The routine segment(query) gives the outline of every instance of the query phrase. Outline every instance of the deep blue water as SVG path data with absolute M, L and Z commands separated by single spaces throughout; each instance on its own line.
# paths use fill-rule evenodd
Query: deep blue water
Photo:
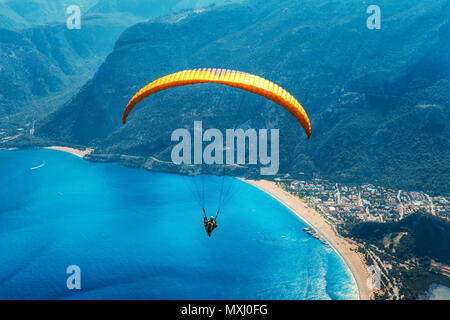
M 200 180 L 204 178 L 206 206 L 210 215 L 216 208 L 222 178 L 213 176 L 197 177 L 195 190 L 192 178 L 170 174 L 152 173 L 142 169 L 132 169 L 113 164 L 92 163 L 62 152 L 46 150 L 22 150 L 18 151 L 0 151 L 0 298 L 5 299 L 118 299 L 350 299 L 358 297 L 352 276 L 339 256 L 331 249 L 305 234 L 302 230 L 306 225 L 281 204 L 263 192 L 233 178 L 226 178 L 224 187 L 231 186 L 231 199 L 227 201 L 218 219 L 218 227 L 209 239 L 204 230 L 198 192 L 196 197 L 192 191 L 202 191 Z M 81 290 L 68 290 L 66 268 L 70 265 L 78 265 L 81 269 Z

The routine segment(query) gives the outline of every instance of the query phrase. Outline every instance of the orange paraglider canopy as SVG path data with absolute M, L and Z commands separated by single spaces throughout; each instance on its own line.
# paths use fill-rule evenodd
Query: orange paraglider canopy
M 292 95 L 282 88 L 274 83 L 258 76 L 243 72 L 225 69 L 206 68 L 202 69 L 196 69 L 177 72 L 160 78 L 150 83 L 137 92 L 127 105 L 123 115 L 123 123 L 125 123 L 129 114 L 135 105 L 145 98 L 153 94 L 166 89 L 174 87 L 192 84 L 207 83 L 216 83 L 231 86 L 257 94 L 273 101 L 289 111 L 301 124 L 309 138 L 311 134 L 311 127 L 309 119 L 305 111 L 301 105 Z

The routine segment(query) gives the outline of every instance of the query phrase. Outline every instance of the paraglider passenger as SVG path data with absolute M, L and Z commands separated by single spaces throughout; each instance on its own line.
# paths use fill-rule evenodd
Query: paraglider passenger
M 209 238 L 210 237 L 212 232 L 217 226 L 216 222 L 213 216 L 211 216 L 211 218 L 207 220 L 205 216 L 204 219 L 205 229 L 208 234 Z

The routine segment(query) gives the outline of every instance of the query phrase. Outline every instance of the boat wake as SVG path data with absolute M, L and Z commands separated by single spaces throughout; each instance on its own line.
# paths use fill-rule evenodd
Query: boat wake
M 45 160 L 43 163 L 35 167 L 30 168 L 29 170 L 36 170 L 45 166 L 46 164 Z

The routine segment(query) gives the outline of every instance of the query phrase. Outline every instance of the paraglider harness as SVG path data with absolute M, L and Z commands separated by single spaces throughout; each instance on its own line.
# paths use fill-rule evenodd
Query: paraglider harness
M 220 212 L 220 208 L 217 212 L 215 217 L 213 218 L 207 219 L 206 213 L 204 208 L 202 208 L 203 212 L 204 221 L 205 229 L 208 234 L 209 238 L 210 237 L 212 232 L 217 226 L 216 220 Z

